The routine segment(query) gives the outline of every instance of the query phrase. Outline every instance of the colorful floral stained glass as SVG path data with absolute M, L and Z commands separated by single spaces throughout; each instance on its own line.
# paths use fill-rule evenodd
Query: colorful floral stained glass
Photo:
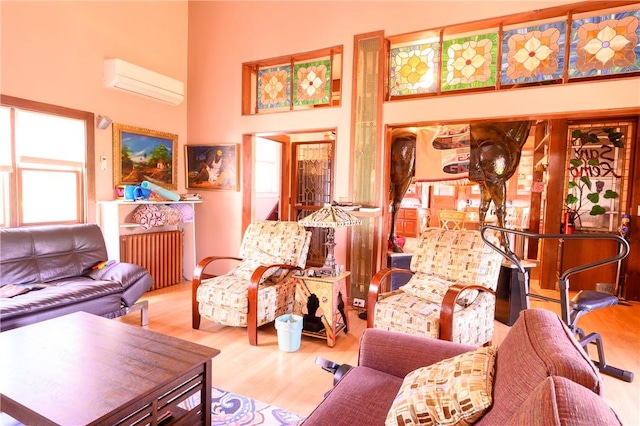
M 390 96 L 401 96 L 424 93 L 433 93 L 437 92 L 437 83 L 436 78 L 439 65 L 440 47 L 440 41 L 429 43 L 423 43 L 400 47 L 392 47 L 390 50 Z
M 280 66 L 261 69 L 258 72 L 258 109 L 270 109 L 290 106 L 291 68 L 290 64 L 284 66 Z
M 294 67 L 294 105 L 298 106 L 301 105 L 328 104 L 330 99 L 331 75 L 331 60 L 321 60 L 319 61 L 295 64 Z
M 496 82 L 498 33 L 490 33 L 444 41 L 443 49 L 441 91 L 486 87 L 494 86 Z
M 507 85 L 512 84 L 536 82 L 562 79 L 563 75 L 566 38 L 566 21 L 556 22 L 507 30 L 503 31 L 502 55 L 501 84 Z
M 639 25 L 640 15 L 640 8 L 628 11 L 604 14 L 574 20 L 572 24 L 570 57 L 568 73 L 570 78 L 574 78 L 635 72 L 640 71 L 640 45 L 639 41 L 640 29 Z

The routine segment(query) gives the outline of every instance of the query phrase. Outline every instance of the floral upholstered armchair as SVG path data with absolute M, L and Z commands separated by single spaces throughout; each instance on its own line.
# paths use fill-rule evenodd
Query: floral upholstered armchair
M 469 230 L 451 230 L 440 228 L 427 228 L 421 235 L 411 261 L 410 270 L 394 269 L 384 269 L 375 274 L 369 288 L 367 326 L 382 329 L 429 337 L 477 346 L 492 342 L 494 327 L 495 293 L 501 266 L 502 257 L 483 242 L 479 231 Z M 392 292 L 386 291 L 390 276 L 395 273 L 412 274 L 408 282 Z
M 296 280 L 293 276 L 294 272 L 305 267 L 311 237 L 311 233 L 296 222 L 281 221 L 255 221 L 250 224 L 244 233 L 238 257 L 228 256 L 211 256 L 200 261 L 196 267 L 192 281 L 192 328 L 199 329 L 201 317 L 228 326 L 247 327 L 250 345 L 257 345 L 257 327 L 273 321 L 279 316 L 293 311 Z M 214 262 L 227 259 L 239 260 L 238 265 L 226 274 L 212 277 L 203 274 L 206 267 Z

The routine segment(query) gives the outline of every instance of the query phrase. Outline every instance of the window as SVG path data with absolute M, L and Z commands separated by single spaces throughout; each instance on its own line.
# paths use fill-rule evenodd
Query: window
M 342 58 L 342 46 L 289 56 L 269 59 L 243 64 L 243 114 L 246 115 L 310 109 L 331 106 L 340 106 L 340 101 Z
M 392 100 L 439 95 L 464 91 L 501 90 L 523 85 L 562 84 L 581 80 L 613 77 L 620 78 L 637 76 L 640 69 L 640 9 L 635 5 L 627 5 L 603 10 L 589 1 L 581 5 L 537 10 L 535 14 L 538 19 L 532 22 L 529 14 L 515 15 L 388 37 L 388 82 L 386 100 Z
M 621 213 L 625 212 L 627 208 L 629 177 L 633 123 L 626 121 L 582 124 L 569 126 L 565 180 L 565 209 L 571 213 L 577 229 L 586 229 L 595 231 L 614 232 L 618 227 Z
M 93 158 L 93 114 L 3 96 L 0 114 L 0 227 L 61 223 L 81 223 L 87 221 L 88 189 L 93 182 L 93 169 L 87 159 Z

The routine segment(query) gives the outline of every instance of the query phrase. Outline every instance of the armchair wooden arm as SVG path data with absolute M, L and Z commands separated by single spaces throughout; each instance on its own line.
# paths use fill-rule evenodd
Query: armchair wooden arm
M 204 269 L 210 264 L 215 261 L 222 260 L 233 260 L 242 261 L 242 258 L 229 256 L 211 256 L 203 259 L 196 265 L 192 279 L 192 329 L 199 329 L 201 318 L 198 308 L 198 303 L 196 298 L 197 294 L 197 290 L 201 283 L 202 282 Z
M 367 328 L 373 328 L 374 321 L 375 305 L 377 302 L 380 294 L 389 291 L 389 279 L 393 273 L 400 273 L 413 275 L 412 271 L 406 269 L 392 268 L 386 268 L 380 270 L 373 276 L 369 287 L 367 301 Z
M 456 283 L 449 288 L 445 294 L 441 305 L 440 314 L 440 339 L 443 340 L 452 341 L 453 337 L 453 316 L 456 303 L 461 293 L 466 290 L 476 290 L 490 293 L 495 296 L 495 292 L 492 290 L 480 285 L 467 285 L 460 283 Z
M 285 264 L 274 264 L 265 266 L 263 265 L 259 266 L 252 274 L 248 289 L 248 302 L 247 325 L 248 336 L 250 344 L 257 347 L 257 327 L 258 318 L 257 314 L 258 296 L 258 288 L 263 275 L 271 268 L 278 268 L 294 270 L 302 270 L 302 268 L 296 266 Z

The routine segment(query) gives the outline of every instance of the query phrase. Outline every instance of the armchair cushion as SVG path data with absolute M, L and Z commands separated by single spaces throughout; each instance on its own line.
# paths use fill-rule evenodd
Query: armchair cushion
M 405 378 L 387 416 L 386 425 L 391 426 L 410 424 L 435 424 L 440 425 L 471 424 L 481 417 L 491 405 L 494 367 L 496 354 L 496 346 L 488 346 L 443 360 L 432 365 L 419 368 L 408 374 Z
M 199 302 L 199 313 L 209 320 L 229 326 L 247 327 L 248 310 L 247 295 L 248 281 L 232 274 L 228 274 L 205 280 L 198 289 L 197 298 Z M 275 284 L 266 281 L 258 286 L 258 310 L 257 314 L 258 326 L 273 321 L 277 316 L 293 311 L 293 299 L 295 292 L 295 279 L 288 279 L 282 282 Z
M 254 271 L 260 266 L 265 266 L 284 263 L 285 262 L 281 259 L 268 253 L 263 253 L 261 252 L 252 257 L 241 261 L 230 273 L 242 279 L 249 281 Z M 269 269 L 261 276 L 261 283 L 263 282 L 274 274 L 278 268 L 274 267 Z
M 375 328 L 417 335 L 436 339 L 440 337 L 440 319 L 441 305 L 412 295 L 404 292 L 385 298 L 375 305 Z M 454 307 L 455 322 L 452 337 L 454 342 L 479 346 L 491 340 L 493 335 L 494 325 L 493 312 L 495 303 L 493 294 L 482 293 L 475 300 L 472 308 L 465 309 L 457 303 Z
M 407 283 L 399 289 L 418 298 L 424 299 L 437 304 L 441 304 L 448 290 L 455 282 L 423 273 L 415 273 Z M 460 306 L 468 306 L 474 301 L 478 294 L 478 290 L 465 290 L 461 295 L 457 302 Z

